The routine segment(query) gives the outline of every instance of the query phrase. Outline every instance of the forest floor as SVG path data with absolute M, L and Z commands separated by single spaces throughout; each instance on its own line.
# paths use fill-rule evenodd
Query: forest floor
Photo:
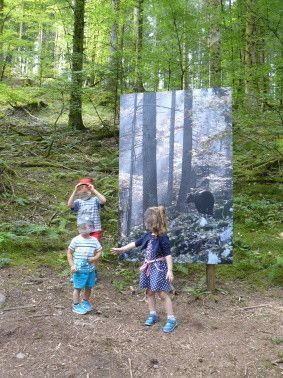
M 100 266 L 100 282 L 93 292 L 92 299 L 95 310 L 86 315 L 76 315 L 71 310 L 72 287 L 67 276 L 62 278 L 53 269 L 42 267 L 33 271 L 17 267 L 1 268 L 0 286 L 2 292 L 7 298 L 0 310 L 0 377 L 143 377 L 281 377 L 283 372 L 283 354 L 280 350 L 280 313 L 282 316 L 282 304 L 278 287 L 258 291 L 243 282 L 224 282 L 215 294 L 205 293 L 195 296 L 184 291 L 188 278 L 178 276 L 175 283 L 176 292 L 172 297 L 179 325 L 172 334 L 164 334 L 161 329 L 166 317 L 160 302 L 158 305 L 161 321 L 152 327 L 142 325 L 147 314 L 147 305 L 142 291 L 130 289 L 119 291 L 113 285 L 113 276 L 118 266 L 112 263 L 107 266 Z

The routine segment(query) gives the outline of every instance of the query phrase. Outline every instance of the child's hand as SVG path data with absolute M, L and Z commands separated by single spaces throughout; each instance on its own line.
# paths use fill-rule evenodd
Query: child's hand
M 93 192 L 95 188 L 94 187 L 91 183 L 90 185 L 89 183 L 88 188 L 91 192 Z
M 88 257 L 88 262 L 91 263 L 95 263 L 98 259 L 95 257 L 90 257 L 89 259 Z
M 113 254 L 117 254 L 125 252 L 124 251 L 122 247 L 120 248 L 111 248 L 111 253 Z
M 173 281 L 174 277 L 172 270 L 168 270 L 166 275 L 166 279 L 168 279 L 170 283 Z
M 71 268 L 71 272 L 73 273 L 77 271 L 77 269 L 75 265 L 72 265 Z

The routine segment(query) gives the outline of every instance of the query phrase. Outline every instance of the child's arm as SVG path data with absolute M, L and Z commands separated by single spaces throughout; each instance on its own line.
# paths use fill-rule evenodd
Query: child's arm
M 76 270 L 76 267 L 73 262 L 73 251 L 69 248 L 68 247 L 67 254 L 67 259 L 71 269 L 71 272 L 76 272 L 77 268 Z
M 95 265 L 95 263 L 97 263 L 100 258 L 102 253 L 102 249 L 100 249 L 95 255 L 94 257 L 90 257 L 88 260 L 91 264 Z
M 132 242 L 122 247 L 118 248 L 111 248 L 111 252 L 114 254 L 123 253 L 129 251 L 134 248 L 136 247 L 135 242 Z
M 74 202 L 78 187 L 81 184 L 77 184 L 75 187 L 75 189 L 71 195 L 69 199 L 67 204 L 69 208 L 73 208 L 74 206 Z
M 100 204 L 104 204 L 106 203 L 106 199 L 101 193 L 96 190 L 92 184 L 91 185 L 90 183 L 89 188 L 93 194 L 97 197 L 100 203 Z
M 172 257 L 171 255 L 167 255 L 165 258 L 167 263 L 168 269 L 166 276 L 166 278 L 170 281 L 168 282 L 172 282 L 174 278 L 173 273 L 173 262 Z

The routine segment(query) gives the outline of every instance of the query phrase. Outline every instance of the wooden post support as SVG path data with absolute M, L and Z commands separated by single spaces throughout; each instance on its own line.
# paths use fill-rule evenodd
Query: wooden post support
M 210 291 L 214 291 L 216 287 L 215 283 L 216 279 L 216 265 L 212 264 L 207 264 L 206 267 L 206 276 L 207 290 Z

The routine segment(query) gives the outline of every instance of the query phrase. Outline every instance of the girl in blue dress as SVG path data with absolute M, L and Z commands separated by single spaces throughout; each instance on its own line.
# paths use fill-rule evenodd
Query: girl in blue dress
M 169 239 L 166 233 L 167 232 L 166 217 L 165 210 L 163 206 L 151 207 L 146 210 L 145 215 L 145 225 L 148 232 L 136 241 L 119 248 L 111 248 L 112 253 L 122 253 L 127 252 L 136 247 L 140 247 L 145 253 L 145 258 L 144 263 L 140 268 L 140 288 L 145 288 L 149 309 L 149 314 L 144 324 L 150 326 L 154 325 L 159 319 L 156 310 L 156 295 L 163 301 L 167 316 L 167 321 L 162 330 L 166 333 L 172 332 L 177 327 L 177 322 L 173 312 L 172 302 L 168 292 L 172 289 L 170 284 L 174 279 L 172 270 L 173 264 Z

